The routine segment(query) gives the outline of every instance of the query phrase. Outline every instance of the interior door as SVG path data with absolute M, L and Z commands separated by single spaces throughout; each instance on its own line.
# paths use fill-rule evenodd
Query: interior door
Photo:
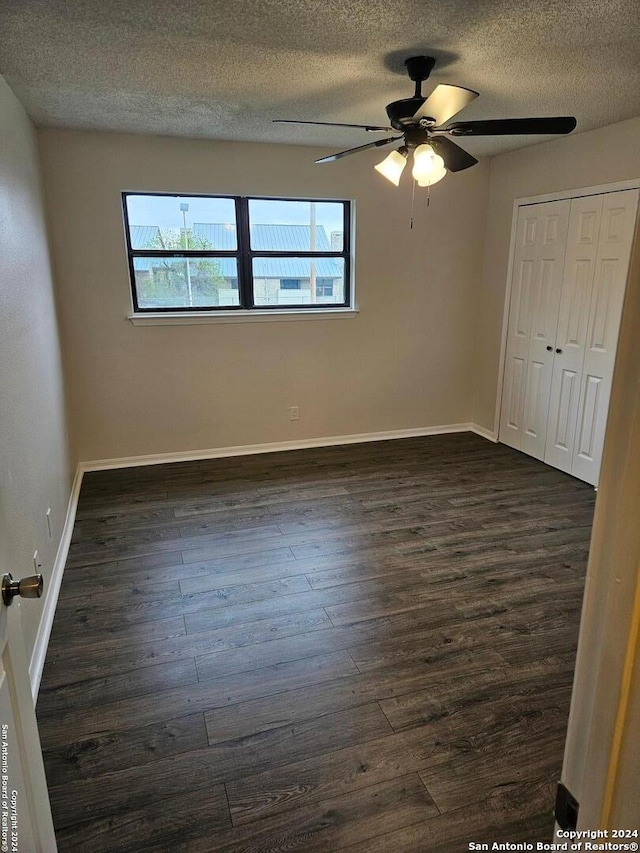
M 602 195 L 573 199 L 571 206 L 566 253 L 553 367 L 547 436 L 544 461 L 569 473 L 572 469 L 577 419 L 592 293 L 595 275 L 603 200 Z
M 513 268 L 505 369 L 500 424 L 500 441 L 540 459 L 544 458 L 550 390 L 570 205 L 568 199 L 554 202 L 523 206 L 519 210 Z
M 603 200 L 601 227 L 587 326 L 585 350 L 577 418 L 577 425 L 571 472 L 575 476 L 593 485 L 597 484 L 604 440 L 617 342 L 632 245 L 634 239 L 639 190 L 630 190 L 606 194 Z
M 0 849 L 10 851 L 18 850 L 27 853 L 53 853 L 57 851 L 34 707 L 30 689 L 28 669 L 20 621 L 20 602 L 16 598 L 9 607 L 0 600 Z M 25 606 L 41 606 L 37 601 L 28 601 Z

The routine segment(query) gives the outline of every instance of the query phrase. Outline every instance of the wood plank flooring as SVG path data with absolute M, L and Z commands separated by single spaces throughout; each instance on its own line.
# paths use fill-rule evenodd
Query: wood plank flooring
M 368 853 L 450 853 L 466 850 L 468 841 L 550 840 L 555 786 L 561 766 L 594 501 L 591 487 L 517 452 L 469 433 L 86 474 L 37 707 L 59 851 L 170 851 L 213 853 L 288 851 Z

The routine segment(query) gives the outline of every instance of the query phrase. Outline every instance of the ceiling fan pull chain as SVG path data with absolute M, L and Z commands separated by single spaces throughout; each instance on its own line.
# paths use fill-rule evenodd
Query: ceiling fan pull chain
M 410 225 L 410 229 L 413 229 L 414 221 L 415 196 L 415 188 L 416 184 L 414 180 L 412 183 L 412 191 L 411 212 Z
M 427 187 L 426 206 L 429 207 L 430 205 L 430 184 L 428 184 Z

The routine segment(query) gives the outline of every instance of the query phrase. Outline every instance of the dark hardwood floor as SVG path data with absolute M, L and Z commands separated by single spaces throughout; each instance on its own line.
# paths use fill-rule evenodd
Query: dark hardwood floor
M 251 851 L 347 851 L 351 853 L 426 853 L 466 851 L 468 841 L 551 840 L 554 792 L 561 766 L 594 501 L 593 488 L 508 448 L 467 433 L 442 436 L 93 473 L 85 477 L 37 708 L 59 851 L 169 851 L 231 853 Z

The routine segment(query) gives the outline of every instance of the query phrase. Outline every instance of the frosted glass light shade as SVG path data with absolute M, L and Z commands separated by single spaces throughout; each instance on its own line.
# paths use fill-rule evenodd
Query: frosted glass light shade
M 442 157 L 436 154 L 430 144 L 423 144 L 416 147 L 414 154 L 414 165 L 412 170 L 412 174 L 418 185 L 422 187 L 431 185 L 441 180 L 447 173 Z
M 396 186 L 399 186 L 399 181 L 407 161 L 407 154 L 400 151 L 392 151 L 382 162 L 374 166 L 376 170 Z
M 438 182 L 447 175 L 447 169 L 443 166 L 440 170 L 434 171 L 428 176 L 419 178 L 417 182 L 420 187 L 430 186 Z

